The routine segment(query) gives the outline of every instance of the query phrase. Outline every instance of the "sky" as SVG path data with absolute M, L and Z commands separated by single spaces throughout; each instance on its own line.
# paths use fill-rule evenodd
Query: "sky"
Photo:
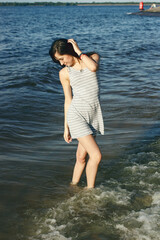
M 138 3 L 142 0 L 0 0 L 0 2 L 77 2 L 81 3 L 88 2 L 98 2 L 96 3 L 101 2 L 99 3 L 106 2 L 136 2 Z M 159 3 L 160 5 L 160 0 L 143 0 L 144 3 L 147 2 Z

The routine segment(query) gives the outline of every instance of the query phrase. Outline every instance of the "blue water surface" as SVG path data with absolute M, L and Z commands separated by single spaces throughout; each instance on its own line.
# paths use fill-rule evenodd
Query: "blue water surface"
M 0 179 L 0 238 L 4 240 L 16 239 L 59 240 L 69 239 L 88 240 L 98 239 L 121 240 L 140 240 L 144 239 L 159 240 L 159 233 L 160 171 L 160 84 L 159 80 L 160 66 L 160 47 L 159 43 L 160 35 L 160 17 L 131 15 L 130 13 L 138 11 L 138 6 L 92 6 L 82 7 L 78 6 L 58 7 L 32 7 L 0 7 L 0 139 L 0 166 L 1 170 Z M 105 135 L 97 137 L 103 156 L 99 169 L 96 184 L 96 189 L 91 192 L 82 190 L 86 183 L 85 174 L 82 178 L 79 187 L 73 189 L 69 186 L 75 161 L 77 141 L 67 145 L 63 139 L 63 107 L 64 97 L 58 74 L 60 67 L 52 62 L 48 54 L 51 43 L 55 38 L 74 38 L 83 52 L 96 51 L 101 55 L 100 68 L 98 73 L 101 89 L 101 99 L 105 128 Z

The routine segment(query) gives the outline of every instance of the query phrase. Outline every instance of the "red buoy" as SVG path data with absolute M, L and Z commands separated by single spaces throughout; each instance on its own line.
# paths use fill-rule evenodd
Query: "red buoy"
M 144 10 L 143 6 L 144 6 L 143 2 L 140 2 L 139 6 L 139 10 Z

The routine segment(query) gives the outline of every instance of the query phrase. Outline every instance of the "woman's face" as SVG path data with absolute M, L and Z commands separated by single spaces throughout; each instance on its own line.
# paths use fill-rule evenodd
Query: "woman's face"
M 74 59 L 74 57 L 70 55 L 64 54 L 66 55 L 60 55 L 57 51 L 54 56 L 55 56 L 55 59 L 59 61 L 61 65 L 69 66 L 73 66 L 75 62 Z

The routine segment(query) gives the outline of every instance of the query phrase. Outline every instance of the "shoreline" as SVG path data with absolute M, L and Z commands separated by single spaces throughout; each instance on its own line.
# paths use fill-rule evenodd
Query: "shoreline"
M 148 10 L 144 10 L 144 12 L 156 13 L 160 13 L 160 6 L 156 6 L 158 7 L 147 9 Z
M 76 7 L 77 6 L 128 6 L 126 5 L 133 6 L 137 6 L 135 5 L 139 6 L 139 3 L 77 3 Z
M 84 7 L 99 6 L 97 7 L 110 6 L 139 6 L 139 3 L 133 2 L 121 2 L 123 3 L 118 2 L 112 3 L 113 2 L 96 3 L 98 2 L 86 3 L 82 3 L 74 2 L 76 3 L 66 2 L 67 3 L 61 2 L 55 2 L 57 3 L 51 2 L 32 2 L 34 3 L 28 2 L 0 2 L 0 7 L 6 6 L 7 7 L 13 7 L 20 6 L 25 7 L 23 6 L 30 7 L 34 6 L 36 7 L 51 6 L 53 7 L 60 6 L 64 7 L 63 6 L 69 7 L 71 6 Z M 159 14 L 160 10 L 160 7 L 158 6 L 155 8 L 148 8 L 153 4 L 149 2 L 147 2 L 143 5 L 148 9 L 144 9 L 143 12 L 150 12 L 154 13 L 158 12 Z

